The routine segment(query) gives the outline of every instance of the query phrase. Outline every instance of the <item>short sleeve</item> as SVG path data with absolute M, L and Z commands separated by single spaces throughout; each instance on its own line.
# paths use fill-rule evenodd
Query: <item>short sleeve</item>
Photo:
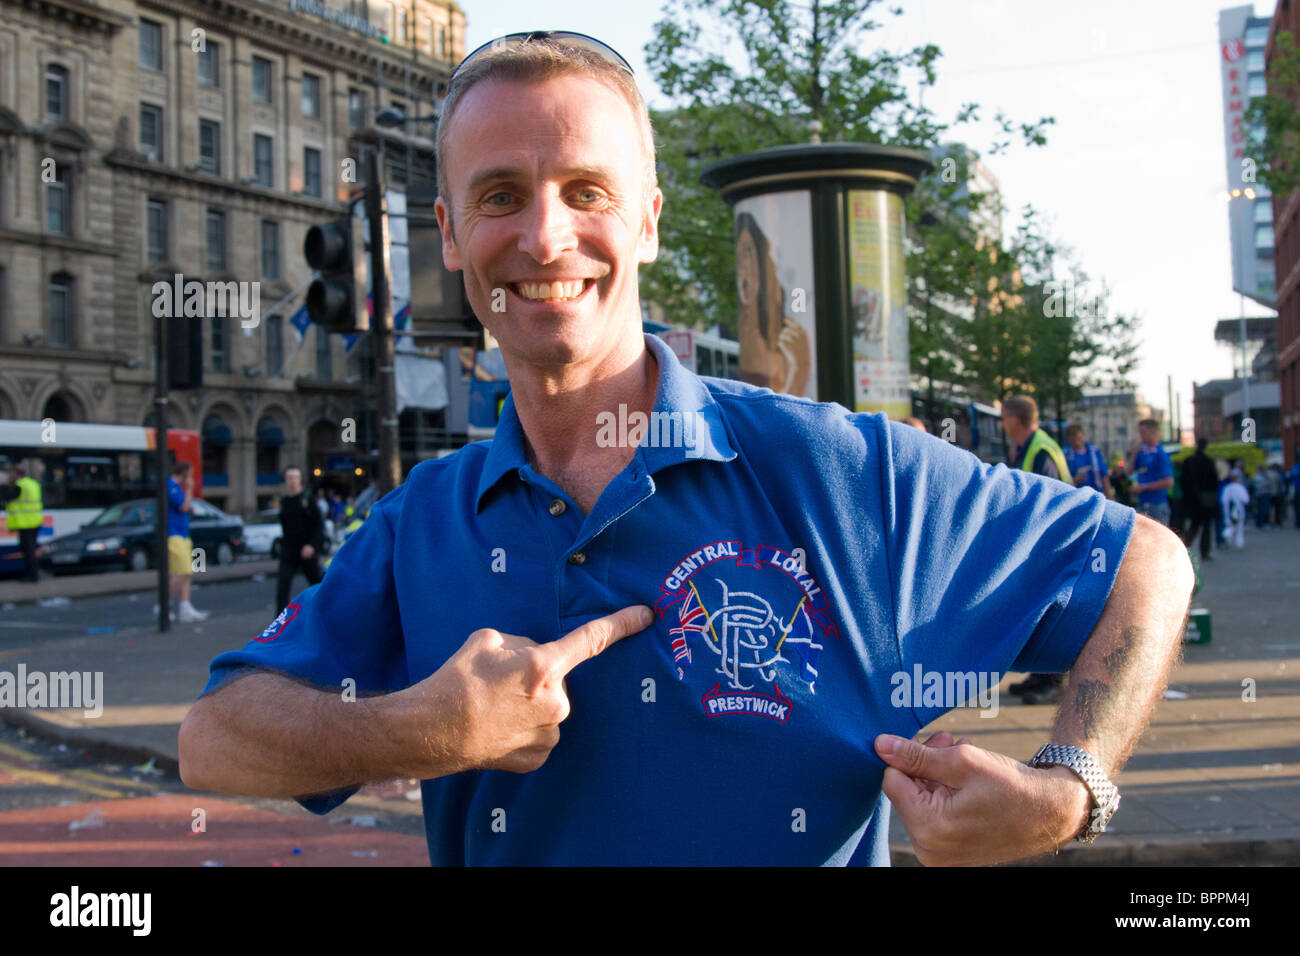
M 403 634 L 394 584 L 393 521 L 399 511 L 404 485 L 381 501 L 354 535 L 336 553 L 323 580 L 292 599 L 273 622 L 241 649 L 222 653 L 210 663 L 210 679 L 202 694 L 209 694 L 252 669 L 276 672 L 319 688 L 342 692 L 345 680 L 353 680 L 357 696 L 394 692 L 409 686 Z M 299 801 L 310 811 L 322 814 L 345 801 L 354 789 Z
M 885 546 L 901 662 L 907 671 L 986 675 L 995 682 L 1007 671 L 1062 672 L 1070 668 L 1101 616 L 1136 522 L 1134 510 L 1111 502 L 1091 488 L 1080 488 L 1019 470 L 987 465 L 970 453 L 941 440 L 881 419 L 873 420 L 880 431 L 879 479 L 885 492 Z M 951 707 L 915 709 L 920 727 Z
M 168 499 L 173 508 L 178 508 L 184 503 L 185 497 L 183 489 L 174 480 L 168 479 Z

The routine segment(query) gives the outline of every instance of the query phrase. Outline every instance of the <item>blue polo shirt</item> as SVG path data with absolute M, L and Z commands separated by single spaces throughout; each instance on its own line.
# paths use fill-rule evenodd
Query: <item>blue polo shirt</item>
M 1067 443 L 1062 448 L 1070 473 L 1066 480 L 1073 482 L 1075 474 L 1081 469 L 1088 469 L 1084 484 L 1079 487 L 1090 487 L 1100 492 L 1104 490 L 1102 479 L 1108 476 L 1108 469 L 1104 457 L 1093 443 L 1085 441 L 1085 449 L 1077 453 L 1071 444 Z
M 953 706 L 928 675 L 1063 671 L 1070 667 L 1100 616 L 1132 531 L 1135 513 L 1092 493 L 979 459 L 931 435 L 869 415 L 687 372 L 659 338 L 645 337 L 660 368 L 656 412 L 693 414 L 694 431 L 652 430 L 588 515 L 528 462 L 513 399 L 506 402 L 494 440 L 416 466 L 336 555 L 322 583 L 306 590 L 244 648 L 215 658 L 206 694 L 248 666 L 275 669 L 335 692 L 351 676 L 359 693 L 397 691 L 434 673 L 477 628 L 489 627 L 545 642 L 628 604 L 654 606 L 656 623 L 575 668 L 567 677 L 571 712 L 545 765 L 529 774 L 476 770 L 422 783 L 423 809 L 433 864 L 888 864 L 888 813 L 874 738 L 883 732 L 909 737 Z M 327 812 L 353 790 L 302 801 L 315 812 Z
M 1167 452 L 1158 443 L 1152 446 L 1141 446 L 1133 460 L 1133 478 L 1136 483 L 1150 484 L 1173 476 L 1172 462 Z M 1168 503 L 1168 489 L 1143 490 L 1138 495 L 1139 504 L 1148 505 L 1162 505 Z
M 180 510 L 185 500 L 185 493 L 181 485 L 174 478 L 168 477 L 167 482 L 168 508 L 168 536 L 189 537 L 189 512 Z

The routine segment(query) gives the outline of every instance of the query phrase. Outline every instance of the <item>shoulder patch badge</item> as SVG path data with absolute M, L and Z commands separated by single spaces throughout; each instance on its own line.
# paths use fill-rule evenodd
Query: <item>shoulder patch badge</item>
M 778 678 L 804 681 L 814 693 L 820 657 L 826 637 L 838 638 L 838 629 L 829 617 L 827 598 L 799 559 L 778 548 L 763 545 L 747 550 L 740 541 L 717 541 L 686 555 L 661 584 L 661 596 L 654 607 L 661 620 L 673 613 L 677 625 L 669 628 L 671 647 L 679 678 L 684 680 L 688 669 L 694 664 L 693 649 L 706 648 L 716 657 L 718 679 L 701 700 L 706 715 L 747 714 L 785 723 L 791 715 L 794 703 L 779 689 Z
M 280 613 L 254 640 L 260 642 L 269 642 L 279 635 L 284 629 L 297 615 L 300 607 L 299 603 L 289 603 Z

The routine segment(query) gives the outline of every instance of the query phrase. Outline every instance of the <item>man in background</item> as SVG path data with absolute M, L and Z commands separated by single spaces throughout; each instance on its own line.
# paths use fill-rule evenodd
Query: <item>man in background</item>
M 189 535 L 189 520 L 192 509 L 193 491 L 193 478 L 190 463 L 179 462 L 174 465 L 167 484 L 168 506 L 168 560 L 170 576 L 170 600 L 179 599 L 179 609 L 174 618 L 185 623 L 197 622 L 207 619 L 208 613 L 197 610 L 191 603 L 192 555 L 192 541 Z
M 1221 494 L 1221 505 L 1227 521 L 1226 537 L 1234 550 L 1242 550 L 1244 546 L 1244 530 L 1246 525 L 1250 496 L 1239 472 L 1232 472 Z
M 1197 440 L 1196 452 L 1184 462 L 1181 475 L 1181 488 L 1190 523 L 1185 542 L 1190 548 L 1200 533 L 1200 556 L 1203 561 L 1211 559 L 1210 539 L 1213 535 L 1218 508 L 1218 474 L 1213 461 L 1206 451 L 1209 440 L 1203 437 Z
M 1063 449 L 1073 482 L 1077 487 L 1090 487 L 1110 498 L 1115 497 L 1105 459 L 1095 445 L 1087 441 L 1083 425 L 1073 422 L 1066 430 L 1067 445 Z
M 1060 446 L 1039 425 L 1038 407 L 1034 399 L 1027 396 L 1013 396 L 1002 402 L 1002 421 L 1005 433 L 1012 446 L 1008 462 L 1009 466 L 1060 480 L 1070 485 L 1070 470 Z
M 280 500 L 280 519 L 282 535 L 277 584 L 276 609 L 282 609 L 288 605 L 293 578 L 300 570 L 310 585 L 318 584 L 323 576 L 317 559 L 324 546 L 323 515 L 315 500 L 303 491 L 301 469 L 289 466 L 284 473 L 285 493 Z
M 39 580 L 39 568 L 37 556 L 37 538 L 43 517 L 43 506 L 41 489 L 38 482 L 27 475 L 24 466 L 18 465 L 13 468 L 13 480 L 11 484 L 6 474 L 0 472 L 0 499 L 5 502 L 6 520 L 9 530 L 17 532 L 25 566 L 24 581 L 35 582 Z
M 1130 450 L 1130 458 L 1133 464 L 1133 479 L 1132 492 L 1136 494 L 1138 511 L 1167 527 L 1170 526 L 1171 511 L 1168 499 L 1168 491 L 1173 485 L 1173 469 L 1171 460 L 1159 440 L 1159 423 L 1154 419 L 1144 419 L 1139 424 L 1139 443 Z

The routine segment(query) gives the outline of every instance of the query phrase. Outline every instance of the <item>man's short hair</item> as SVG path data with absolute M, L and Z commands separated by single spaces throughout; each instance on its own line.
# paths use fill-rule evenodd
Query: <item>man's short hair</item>
M 186 461 L 179 461 L 174 463 L 170 474 L 174 477 L 179 477 L 190 471 L 191 467 L 190 463 Z
M 1159 422 L 1153 418 L 1147 418 L 1139 421 L 1138 425 L 1141 428 L 1159 429 Z
M 303 471 L 302 468 L 296 465 L 290 465 L 285 468 L 282 473 L 282 477 L 287 478 L 288 472 L 294 471 L 299 473 L 300 479 L 303 475 Z
M 1017 420 L 1026 427 L 1035 427 L 1038 422 L 1038 407 L 1034 399 L 1028 396 L 1018 395 L 1010 397 L 1003 401 L 1002 406 L 1003 414 Z
M 1196 447 L 1198 452 L 1203 454 L 1206 450 L 1208 445 L 1208 438 L 1204 437 L 1197 438 Z
M 1084 429 L 1082 425 L 1078 423 L 1072 423 L 1067 426 L 1065 434 L 1068 442 L 1076 435 L 1081 435 L 1084 433 Z
M 645 200 L 649 199 L 657 184 L 653 130 L 647 105 L 638 88 L 634 77 L 622 68 L 592 52 L 567 46 L 546 38 L 536 38 L 524 43 L 511 42 L 479 52 L 469 64 L 460 69 L 451 83 L 440 112 L 435 145 L 438 192 L 447 208 L 448 228 L 454 232 L 454 222 L 445 161 L 449 141 L 448 128 L 462 98 L 478 83 L 489 80 L 529 83 L 540 83 L 562 75 L 577 74 L 604 82 L 620 93 L 628 103 L 638 121 L 645 155 Z

